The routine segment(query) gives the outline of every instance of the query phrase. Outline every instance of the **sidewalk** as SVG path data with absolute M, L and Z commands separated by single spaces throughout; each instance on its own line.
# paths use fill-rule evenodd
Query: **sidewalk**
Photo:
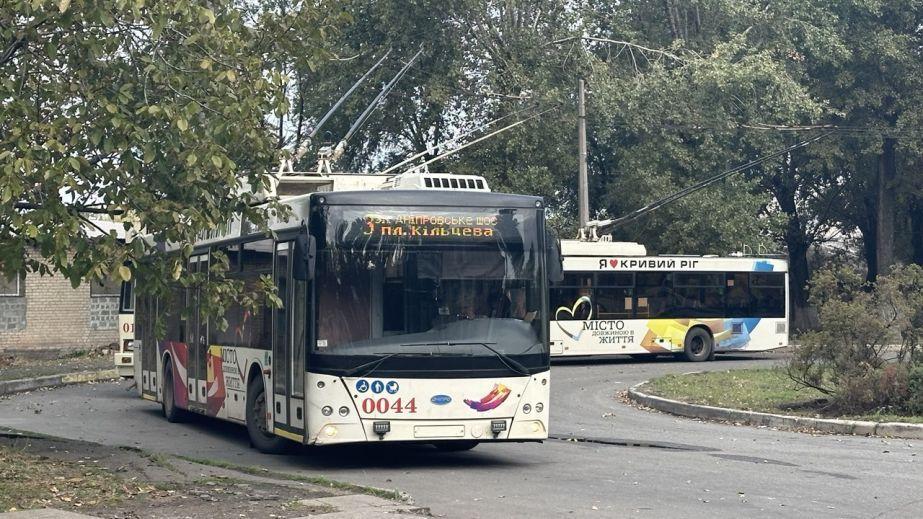
M 20 392 L 29 391 L 44 387 L 51 387 L 77 383 L 116 379 L 118 375 L 114 365 L 113 355 L 109 354 L 104 355 L 91 352 L 78 352 L 56 358 L 34 359 L 15 357 L 9 354 L 0 356 L 0 396 Z
M 245 471 L 209 465 L 131 448 L 106 446 L 87 442 L 46 437 L 16 431 L 0 429 L 0 519 L 91 518 L 127 517 L 162 519 L 177 517 L 227 519 L 272 517 L 294 519 L 317 517 L 332 519 L 355 518 L 402 518 L 427 516 L 427 509 L 370 494 L 383 492 L 368 489 L 369 494 L 359 493 L 364 489 L 331 482 L 327 485 L 305 482 L 291 476 L 244 466 Z

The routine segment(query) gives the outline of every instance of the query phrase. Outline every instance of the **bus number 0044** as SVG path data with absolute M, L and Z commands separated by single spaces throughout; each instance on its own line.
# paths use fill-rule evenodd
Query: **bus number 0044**
M 397 413 L 416 413 L 417 411 L 415 400 L 416 399 L 412 398 L 404 404 L 401 398 L 391 401 L 386 398 L 372 399 L 374 398 L 367 398 L 362 401 L 362 411 L 367 414 L 375 413 L 384 414 L 390 411 Z

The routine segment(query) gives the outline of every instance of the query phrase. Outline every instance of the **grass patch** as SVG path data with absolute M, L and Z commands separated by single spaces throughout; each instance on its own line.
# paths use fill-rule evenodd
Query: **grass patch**
M 268 469 L 234 464 L 226 461 L 205 459 L 179 455 L 177 458 L 194 463 L 226 469 L 256 476 L 268 477 L 276 479 L 300 482 L 341 490 L 349 492 L 366 494 L 397 501 L 402 500 L 399 492 L 337 481 L 320 476 L 304 476 L 296 474 L 269 471 Z
M 6 445 L 0 445 L 0 512 L 47 507 L 78 509 L 110 504 L 137 493 L 149 490 L 140 487 L 137 492 L 128 491 L 120 484 L 114 484 L 113 475 L 105 470 L 87 464 L 70 461 L 54 460 L 44 456 L 32 454 Z
M 824 403 L 818 402 L 826 396 L 813 389 L 800 387 L 790 379 L 783 368 L 759 368 L 665 376 L 652 380 L 641 389 L 646 393 L 689 403 L 769 413 L 828 418 L 841 418 L 882 422 L 900 422 L 923 423 L 923 416 L 909 416 L 881 413 L 861 415 L 832 415 L 824 413 Z

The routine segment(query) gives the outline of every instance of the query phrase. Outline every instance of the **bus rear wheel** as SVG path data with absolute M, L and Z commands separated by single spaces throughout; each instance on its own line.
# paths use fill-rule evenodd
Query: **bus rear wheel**
M 437 449 L 446 452 L 458 452 L 471 450 L 479 444 L 479 442 L 474 440 L 457 440 L 451 441 L 437 442 L 433 444 Z
M 289 445 L 285 439 L 270 432 L 267 422 L 268 416 L 266 394 L 262 377 L 256 377 L 248 383 L 247 396 L 246 419 L 248 434 L 252 445 L 263 453 L 276 454 L 285 452 Z
M 175 397 L 175 390 L 172 366 L 172 362 L 168 359 L 164 364 L 164 371 L 162 379 L 163 383 L 163 388 L 162 411 L 164 416 L 168 422 L 175 423 L 183 422 L 186 416 L 184 411 L 176 406 Z
M 689 331 L 686 336 L 682 356 L 685 360 L 692 362 L 700 362 L 713 359 L 714 355 L 714 343 L 710 334 L 699 326 Z

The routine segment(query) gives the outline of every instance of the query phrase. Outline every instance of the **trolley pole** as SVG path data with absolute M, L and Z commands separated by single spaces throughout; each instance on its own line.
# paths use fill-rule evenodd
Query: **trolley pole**
M 585 94 L 585 83 L 583 79 L 578 79 L 578 161 L 579 165 L 578 178 L 578 207 L 579 222 L 581 233 L 585 231 L 589 218 L 588 191 L 587 156 L 586 131 Z

